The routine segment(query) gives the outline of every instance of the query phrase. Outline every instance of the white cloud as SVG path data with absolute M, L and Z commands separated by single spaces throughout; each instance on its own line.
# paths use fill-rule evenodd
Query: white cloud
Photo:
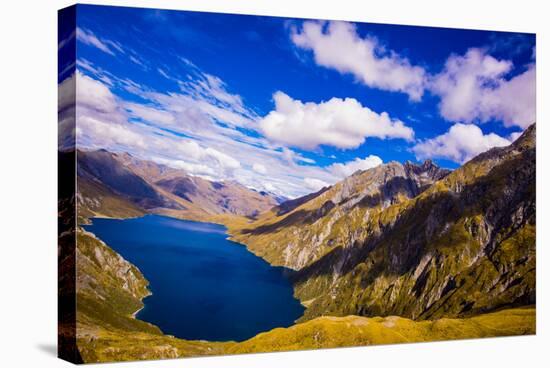
M 471 124 L 466 124 L 456 123 L 450 128 L 448 132 L 434 138 L 425 140 L 415 145 L 412 149 L 417 159 L 421 160 L 429 158 L 445 158 L 462 164 L 475 156 L 492 148 L 509 145 L 511 141 L 494 133 L 484 134 L 478 126 Z
M 153 160 L 211 180 L 235 180 L 248 187 L 265 190 L 292 198 L 306 194 L 320 187 L 332 184 L 341 179 L 325 167 L 314 165 L 315 161 L 287 147 L 273 144 L 261 136 L 244 134 L 241 130 L 230 124 L 220 125 L 195 102 L 199 101 L 221 107 L 222 101 L 209 99 L 199 94 L 185 94 L 181 91 L 160 93 L 129 80 L 119 78 L 96 67 L 88 62 L 75 76 L 79 91 L 77 118 L 79 147 L 93 149 L 104 148 L 115 152 L 124 151 L 143 159 Z M 129 87 L 147 101 L 141 103 L 131 102 L 113 94 L 112 90 Z M 111 80 L 112 85 L 102 80 L 106 75 Z M 241 99 L 245 111 L 250 111 Z M 146 119 L 147 124 L 139 123 Z M 306 186 L 305 177 L 309 179 Z M 225 99 L 226 104 L 231 99 Z M 239 99 L 233 99 L 238 104 Z
M 369 36 L 361 37 L 353 24 L 344 22 L 319 22 L 307 21 L 299 28 L 292 31 L 291 38 L 295 45 L 303 49 L 312 50 L 316 64 L 345 73 L 350 73 L 361 82 L 368 86 L 384 90 L 407 93 L 412 101 L 420 100 L 426 88 L 441 98 L 439 108 L 442 116 L 449 121 L 465 123 L 483 123 L 494 119 L 501 120 L 506 127 L 516 126 L 524 128 L 535 122 L 536 100 L 536 72 L 534 63 L 527 65 L 524 71 L 515 70 L 512 62 L 508 60 L 499 60 L 488 54 L 489 49 L 471 48 L 463 55 L 451 55 L 447 60 L 444 68 L 439 74 L 430 75 L 421 67 L 412 65 L 408 59 L 402 57 L 395 52 L 384 48 L 377 39 Z M 507 77 L 514 71 L 513 77 Z
M 215 179 L 217 176 L 216 172 L 211 168 L 206 165 L 200 164 L 195 164 L 191 163 L 181 160 L 172 160 L 160 158 L 156 157 L 158 158 L 153 158 L 153 161 L 173 168 L 180 169 L 191 175 L 203 177 L 207 179 Z
M 319 103 L 309 102 L 305 103 L 293 99 L 281 91 L 274 93 L 275 109 L 262 119 L 259 124 L 262 131 L 266 137 L 278 143 L 305 149 L 314 149 L 321 145 L 328 145 L 344 149 L 355 148 L 362 144 L 367 137 L 412 139 L 414 135 L 413 130 L 400 121 L 393 119 L 385 112 L 379 114 L 362 105 L 356 100 L 352 98 L 341 99 L 333 98 L 328 101 Z
M 311 178 L 304 178 L 304 183 L 306 187 L 313 191 L 317 191 L 321 189 L 330 185 L 330 184 L 319 179 Z
M 486 122 L 493 119 L 502 120 L 505 126 L 517 126 L 524 128 L 535 122 L 536 102 L 536 73 L 534 65 L 529 65 L 526 71 L 510 79 L 505 78 L 513 69 L 513 62 L 505 60 L 499 60 L 487 54 L 485 50 L 476 48 L 471 48 L 463 56 L 453 55 L 448 58 L 443 71 L 439 74 L 433 77 L 430 87 L 435 94 L 439 95 L 441 99 L 439 107 L 441 115 L 448 120 L 465 123 L 478 122 Z
M 240 162 L 235 159 L 229 155 L 212 148 L 211 149 L 210 147 L 205 150 L 205 154 L 217 160 L 223 168 L 233 170 L 241 167 Z
M 255 129 L 256 125 L 254 122 L 256 115 L 250 110 L 245 107 L 240 96 L 229 93 L 219 84 L 211 85 L 201 80 L 191 82 L 180 83 L 181 93 L 173 92 L 169 93 L 147 92 L 141 92 L 140 96 L 148 98 L 176 116 L 179 124 L 189 126 L 191 121 L 199 121 L 210 126 L 215 123 L 219 122 L 234 127 L 240 127 L 248 129 Z
M 408 59 L 402 57 L 393 51 L 388 51 L 373 37 L 361 38 L 353 24 L 345 22 L 320 22 L 306 21 L 299 30 L 292 30 L 291 39 L 298 47 L 313 51 L 315 62 L 319 65 L 337 70 L 342 73 L 351 73 L 359 81 L 368 86 L 385 90 L 407 93 L 410 99 L 416 101 L 420 100 L 423 94 L 426 74 L 424 69 L 418 66 L 413 66 Z
M 84 137 L 85 134 L 88 138 L 93 138 L 94 142 L 101 146 L 109 146 L 122 145 L 141 149 L 145 149 L 149 146 L 146 141 L 146 137 L 137 133 L 128 127 L 124 125 L 103 121 L 90 116 L 80 116 L 77 120 L 77 140 Z
M 78 74 L 73 74 L 62 81 L 58 86 L 58 111 L 61 111 L 67 108 L 74 106 L 75 102 L 76 94 L 75 82 L 77 77 L 75 76 Z
M 269 183 L 263 183 L 263 188 L 269 192 L 274 193 L 278 193 L 279 191 L 273 184 Z
M 66 38 L 61 40 L 58 44 L 58 50 L 60 50 L 66 46 L 67 45 L 74 39 L 76 35 L 76 31 L 74 29 Z
M 172 80 L 172 77 L 167 74 L 163 69 L 159 68 L 157 68 L 157 70 L 159 73 L 160 74 L 165 78 L 169 80 Z
M 78 104 L 95 110 L 99 112 L 111 113 L 118 109 L 118 105 L 114 96 L 110 91 L 108 87 L 101 83 L 77 71 L 76 74 L 76 91 Z
M 168 125 L 171 125 L 175 123 L 175 119 L 173 115 L 168 112 L 161 109 L 156 108 L 135 103 L 129 103 L 125 105 L 126 109 L 130 112 L 131 116 L 139 118 L 152 123 L 156 123 Z
M 76 74 L 73 73 L 72 75 L 64 79 L 58 86 L 58 150 L 73 150 L 75 146 L 76 127 L 75 122 L 76 99 L 75 101 L 76 93 L 75 86 Z
M 147 70 L 147 67 L 143 61 L 138 58 L 138 57 L 133 55 L 129 55 L 129 60 L 143 68 L 145 70 Z
M 96 47 L 98 49 L 104 52 L 113 56 L 115 55 L 111 47 L 115 46 L 114 48 L 118 50 L 121 47 L 111 41 L 99 39 L 93 32 L 78 27 L 76 34 L 77 40 L 90 46 Z
M 374 167 L 381 165 L 383 162 L 381 158 L 377 156 L 373 155 L 369 155 L 363 159 L 357 158 L 352 161 L 344 163 L 336 163 L 329 166 L 328 169 L 331 173 L 340 178 L 344 178 L 349 176 L 359 170 L 367 170 Z
M 524 132 L 514 132 L 510 134 L 508 138 L 510 142 L 513 142 L 519 138 L 523 133 Z
M 265 166 L 261 164 L 257 163 L 254 163 L 252 167 L 253 170 L 258 173 L 264 175 L 267 173 L 267 170 Z
M 203 147 L 193 140 L 181 140 L 165 149 L 165 153 L 181 161 L 195 161 L 193 162 L 206 165 L 213 169 L 216 169 L 217 177 L 222 174 L 226 175 L 236 169 L 240 168 L 240 163 L 235 159 L 229 155 L 210 147 Z M 210 173 L 209 175 L 216 176 Z

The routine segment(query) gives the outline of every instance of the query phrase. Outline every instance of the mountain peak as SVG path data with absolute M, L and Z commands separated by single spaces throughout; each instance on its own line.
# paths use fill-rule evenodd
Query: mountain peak
M 516 148 L 523 147 L 527 148 L 531 148 L 535 147 L 536 141 L 536 123 L 534 123 L 528 127 L 513 144 Z

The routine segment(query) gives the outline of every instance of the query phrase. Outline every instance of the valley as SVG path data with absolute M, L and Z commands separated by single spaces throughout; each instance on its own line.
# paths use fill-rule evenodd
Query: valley
M 267 331 L 242 342 L 188 341 L 165 335 L 158 327 L 132 317 L 143 305 L 142 299 L 149 294 L 148 282 L 141 271 L 92 234 L 80 228 L 77 232 L 77 341 L 83 361 L 128 360 L 302 349 L 528 334 L 535 333 L 535 274 L 536 252 L 535 182 L 536 128 L 533 124 L 510 146 L 492 149 L 477 156 L 452 172 L 438 167 L 429 160 L 421 164 L 390 162 L 365 171 L 358 171 L 339 182 L 303 197 L 283 202 L 273 194 L 253 190 L 235 182 L 214 182 L 156 163 L 140 160 L 127 154 L 104 151 L 78 151 L 77 194 L 76 202 L 79 225 L 85 225 L 92 217 L 131 218 L 155 214 L 190 220 L 225 224 L 233 240 L 273 265 L 291 269 L 294 295 L 308 308 L 295 326 Z

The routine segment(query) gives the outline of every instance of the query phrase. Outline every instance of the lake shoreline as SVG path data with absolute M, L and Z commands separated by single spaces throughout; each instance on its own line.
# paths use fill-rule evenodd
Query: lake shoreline
M 278 327 L 292 327 L 304 314 L 305 308 L 295 296 L 293 286 L 281 267 L 272 265 L 264 259 L 251 252 L 246 245 L 230 239 L 227 226 L 223 224 L 191 220 L 184 220 L 176 217 L 153 214 L 132 218 L 92 217 L 92 224 L 81 226 L 108 245 L 122 257 L 136 267 L 157 290 L 154 300 L 144 301 L 152 292 L 141 299 L 143 306 L 132 313 L 130 317 L 155 325 L 165 334 L 187 340 L 228 341 L 242 341 Z M 178 315 L 170 316 L 176 308 L 189 317 L 182 319 Z M 208 321 L 205 327 L 192 327 L 204 320 Z M 171 290 L 179 290 L 183 288 L 187 292 L 172 294 Z M 178 326 L 188 326 L 179 334 Z M 145 307 L 148 312 L 138 317 Z M 184 252 L 185 257 L 178 254 L 173 252 Z M 170 280 L 174 273 L 178 279 Z M 130 244 L 140 244 L 137 248 Z M 160 244 L 169 248 L 159 248 Z M 210 269 L 216 269 L 212 275 Z M 202 315 L 208 312 L 208 317 Z M 158 269 L 164 270 L 159 274 Z

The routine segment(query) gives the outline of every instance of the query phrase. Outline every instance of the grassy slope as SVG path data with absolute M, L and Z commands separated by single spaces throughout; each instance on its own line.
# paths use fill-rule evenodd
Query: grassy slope
M 80 178 L 78 181 L 78 188 L 79 192 L 77 204 L 78 204 L 79 223 L 86 223 L 88 218 L 95 217 L 110 217 L 125 218 L 143 216 L 146 212 L 134 204 L 113 192 L 104 186 L 89 180 Z
M 369 345 L 432 341 L 531 334 L 535 333 L 535 309 L 531 308 L 506 310 L 465 319 L 441 319 L 433 321 L 418 321 L 392 316 L 383 318 L 378 316 L 372 318 L 355 316 L 337 317 L 322 317 L 287 328 L 281 328 L 257 335 L 251 339 L 228 348 L 229 353 L 249 353 L 261 351 L 282 351 Z
M 149 294 L 147 281 L 139 271 L 106 245 L 88 233 L 79 231 L 77 258 L 78 267 L 77 320 L 77 343 L 84 362 L 120 361 L 259 352 L 339 347 L 344 346 L 430 341 L 450 339 L 529 334 L 535 333 L 535 309 L 513 309 L 466 319 L 446 319 L 417 322 L 399 317 L 369 318 L 356 316 L 338 317 L 322 317 L 287 328 L 280 328 L 261 334 L 241 343 L 230 342 L 220 343 L 201 341 L 188 341 L 164 335 L 157 327 L 134 318 L 133 314 L 143 306 L 141 299 Z
M 307 251 L 309 263 L 300 269 L 295 280 L 296 295 L 308 308 L 302 321 L 324 315 L 396 315 L 425 319 L 474 315 L 505 307 L 533 304 L 535 287 L 535 129 L 534 125 L 513 146 L 484 153 L 438 182 L 417 197 L 400 201 L 386 208 L 356 205 L 342 215 L 338 206 L 311 224 L 300 224 L 289 220 L 297 213 L 315 213 L 333 192 L 338 192 L 341 183 L 314 199 L 274 220 L 274 213 L 265 214 L 249 227 L 264 227 L 264 231 L 255 234 L 246 231 L 248 227 L 231 226 L 230 230 L 236 240 L 245 244 L 255 253 L 276 264 L 284 263 L 280 252 L 301 233 L 300 242 L 294 241 L 294 256 Z M 317 241 L 312 250 L 306 249 Z

